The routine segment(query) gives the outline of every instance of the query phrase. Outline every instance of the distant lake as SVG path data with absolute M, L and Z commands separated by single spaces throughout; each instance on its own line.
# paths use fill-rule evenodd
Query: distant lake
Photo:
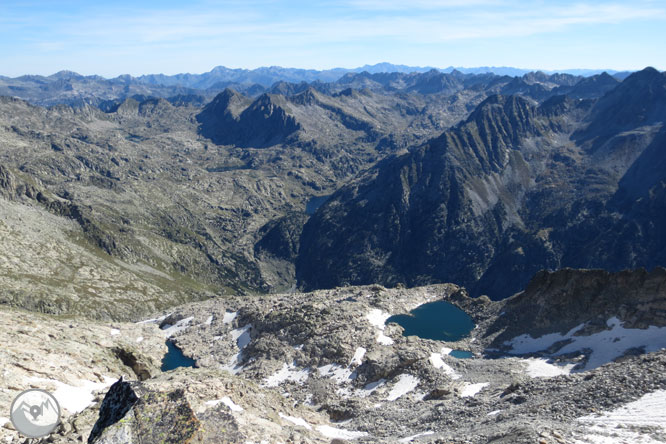
M 408 314 L 401 314 L 392 316 L 387 319 L 386 323 L 394 322 L 400 325 L 404 328 L 403 336 L 417 336 L 421 338 L 426 339 L 445 341 L 456 341 L 466 337 L 475 326 L 470 316 L 457 307 L 445 301 L 436 301 L 421 305 L 413 310 Z M 458 352 L 460 358 L 472 357 L 464 352 Z
M 473 358 L 474 356 L 472 352 L 463 350 L 453 350 L 448 354 L 451 356 L 460 359 L 466 359 Z
M 164 356 L 162 360 L 161 370 L 164 372 L 180 367 L 195 367 L 195 360 L 185 356 L 179 348 L 171 341 L 167 340 L 166 343 L 168 350 Z
M 315 196 L 309 199 L 306 204 L 306 208 L 305 210 L 307 214 L 311 215 L 315 213 L 317 209 L 323 205 L 330 197 L 332 195 L 325 195 L 323 196 Z

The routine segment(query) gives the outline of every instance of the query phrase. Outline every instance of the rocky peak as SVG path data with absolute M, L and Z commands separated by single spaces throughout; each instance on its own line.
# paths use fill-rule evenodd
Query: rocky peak
M 666 119 L 666 76 L 653 68 L 647 68 L 632 74 L 603 96 L 595 105 L 590 112 L 588 119 L 589 125 L 574 135 L 577 139 L 587 144 L 592 151 L 598 149 L 611 135 L 621 131 L 631 130 L 638 127 L 663 123 Z

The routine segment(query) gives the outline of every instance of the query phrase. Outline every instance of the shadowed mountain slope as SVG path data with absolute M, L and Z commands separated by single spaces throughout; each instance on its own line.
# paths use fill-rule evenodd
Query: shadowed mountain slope
M 516 293 L 538 269 L 567 266 L 616 270 L 628 267 L 663 265 L 665 259 L 660 252 L 666 226 L 659 212 L 663 190 L 664 135 L 660 129 L 664 121 L 664 75 L 649 68 L 630 77 L 595 103 L 554 97 L 538 107 L 519 97 L 491 97 L 480 105 L 467 120 L 426 145 L 406 155 L 383 162 L 335 194 L 305 225 L 297 266 L 297 278 L 306 289 L 375 282 L 391 285 L 401 282 L 412 285 L 434 282 L 453 282 L 467 286 L 476 295 L 486 293 L 496 299 Z

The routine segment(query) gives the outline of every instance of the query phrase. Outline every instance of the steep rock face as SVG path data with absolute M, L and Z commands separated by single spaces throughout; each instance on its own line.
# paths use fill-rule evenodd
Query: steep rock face
M 203 109 L 196 119 L 200 122 L 200 133 L 221 145 L 234 145 L 242 147 L 265 147 L 283 143 L 287 137 L 301 128 L 294 118 L 285 108 L 284 97 L 266 94 L 262 95 L 252 103 L 248 103 L 247 99 L 230 90 L 225 90 Z
M 460 126 L 410 154 L 385 162 L 354 184 L 341 189 L 305 225 L 297 267 L 298 278 L 307 288 L 328 287 L 343 283 L 366 283 L 375 281 L 391 284 L 403 282 L 413 286 L 431 278 L 436 281 L 451 280 L 469 285 L 479 276 L 491 257 L 501 235 L 510 226 L 523 224 L 516 210 L 530 184 L 530 174 L 522 153 L 516 149 L 519 139 L 526 137 L 538 137 L 543 130 L 535 118 L 535 109 L 522 98 L 496 96 L 487 100 Z
M 652 267 L 666 264 L 664 254 L 664 221 L 660 197 L 664 187 L 664 120 L 666 76 L 650 68 L 634 74 L 597 102 L 553 96 L 537 107 L 520 98 L 488 98 L 460 125 L 426 145 L 398 159 L 387 160 L 334 195 L 305 225 L 296 273 L 303 288 L 325 288 L 347 283 L 419 284 L 450 281 L 467 286 L 474 295 L 487 294 L 496 299 L 513 295 L 541 268 L 554 269 L 565 266 L 617 270 L 629 267 Z

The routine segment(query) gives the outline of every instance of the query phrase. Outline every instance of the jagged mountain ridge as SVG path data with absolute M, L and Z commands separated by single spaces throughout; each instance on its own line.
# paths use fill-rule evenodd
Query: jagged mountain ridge
M 474 294 L 489 294 L 497 299 L 518 292 L 538 268 L 599 267 L 616 270 L 628 267 L 663 265 L 663 218 L 657 211 L 665 177 L 659 168 L 652 168 L 643 183 L 632 179 L 644 164 L 641 156 L 658 166 L 663 162 L 664 75 L 650 68 L 633 75 L 595 102 L 555 97 L 537 106 L 515 97 L 494 97 L 481 104 L 467 120 L 417 151 L 381 163 L 362 178 L 338 191 L 305 225 L 296 271 L 300 283 L 307 289 L 373 282 L 417 284 L 452 281 L 468 286 Z M 637 184 L 632 196 L 642 195 L 645 199 L 626 203 L 628 184 Z M 635 103 L 642 113 L 629 106 L 628 111 L 618 114 L 608 110 L 624 109 L 624 103 Z M 624 210 L 615 205 L 625 195 Z M 630 210 L 634 205 L 646 210 Z M 610 120 L 617 125 L 603 125 Z

